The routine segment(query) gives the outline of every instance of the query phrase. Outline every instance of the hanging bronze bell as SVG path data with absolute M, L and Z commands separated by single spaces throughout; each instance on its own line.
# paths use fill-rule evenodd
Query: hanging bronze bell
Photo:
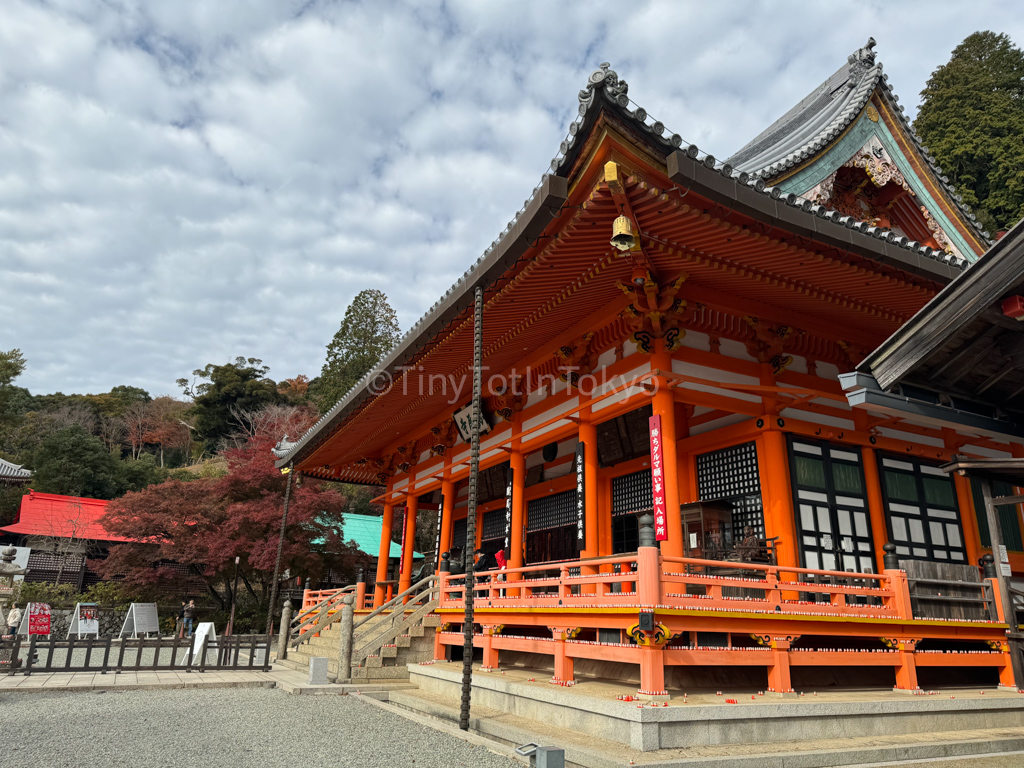
M 615 219 L 613 226 L 613 233 L 610 244 L 620 251 L 624 252 L 629 250 L 635 245 L 635 238 L 633 232 L 633 223 L 626 215 L 621 215 Z

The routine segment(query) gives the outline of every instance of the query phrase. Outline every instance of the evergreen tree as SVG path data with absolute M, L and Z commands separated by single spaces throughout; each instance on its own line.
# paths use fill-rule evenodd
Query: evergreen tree
M 985 31 L 971 34 L 955 49 L 949 62 L 935 70 L 921 94 L 923 99 L 914 127 L 926 146 L 989 233 L 1011 227 L 1024 216 L 1024 54 L 1007 35 Z
M 205 368 L 193 371 L 193 375 L 206 381 L 190 384 L 186 378 L 178 379 L 177 383 L 186 395 L 195 399 L 191 412 L 195 419 L 195 432 L 209 453 L 215 452 L 220 446 L 220 442 L 239 429 L 237 414 L 243 411 L 255 411 L 265 406 L 282 402 L 284 398 L 277 392 L 277 384 L 266 376 L 270 369 L 259 359 L 238 357 L 235 361 L 222 365 L 208 364 Z
M 0 424 L 13 416 L 13 404 L 23 390 L 13 386 L 13 382 L 24 370 L 26 362 L 19 349 L 13 349 L 5 352 L 0 350 Z
M 38 491 L 63 495 L 103 499 L 114 498 L 121 486 L 118 460 L 109 453 L 100 439 L 90 435 L 81 425 L 73 425 L 47 434 L 32 457 L 32 466 L 34 470 L 33 486 Z
M 384 293 L 375 289 L 366 289 L 357 294 L 347 309 L 340 327 L 327 348 L 327 357 L 316 385 L 315 399 L 322 414 L 332 407 L 397 344 L 400 334 L 396 313 L 389 304 Z

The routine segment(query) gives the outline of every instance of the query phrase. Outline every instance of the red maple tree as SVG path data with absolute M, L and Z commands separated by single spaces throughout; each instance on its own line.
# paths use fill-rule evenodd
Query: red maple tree
M 226 608 L 230 605 L 235 556 L 240 558 L 239 573 L 242 585 L 258 604 L 265 607 L 270 591 L 280 532 L 286 477 L 275 466 L 271 449 L 282 434 L 299 435 L 315 420 L 317 414 L 308 407 L 276 408 L 272 418 L 261 420 L 259 430 L 247 436 L 242 446 L 225 452 L 229 470 L 225 477 L 187 481 L 169 480 L 112 501 L 102 523 L 109 532 L 136 540 L 111 547 L 109 558 L 98 567 L 105 577 L 122 576 L 127 585 L 165 594 L 179 591 L 182 565 Z M 337 533 L 349 500 L 331 484 L 308 480 L 293 482 L 281 567 L 300 577 L 321 578 L 329 568 L 349 578 L 366 557 L 353 546 L 342 542 Z

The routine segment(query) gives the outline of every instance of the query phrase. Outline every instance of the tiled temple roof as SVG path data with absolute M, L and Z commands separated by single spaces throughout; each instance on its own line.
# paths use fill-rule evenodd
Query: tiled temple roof
M 875 40 L 870 37 L 867 44 L 850 55 L 847 62 L 789 111 L 726 161 L 738 170 L 768 181 L 822 152 L 846 130 L 860 114 L 876 90 L 890 103 L 902 127 L 947 194 L 951 202 L 985 242 L 991 243 L 988 235 L 967 206 L 912 128 L 896 95 L 888 84 L 888 75 L 884 74 L 881 62 L 876 61 Z
M 31 471 L 4 459 L 0 459 L 0 481 L 8 480 L 23 481 L 27 481 L 31 479 L 32 475 Z
M 908 255 L 908 264 L 921 257 L 961 270 L 967 267 L 967 260 L 926 246 L 890 231 L 867 223 L 766 184 L 765 180 L 717 160 L 693 144 L 686 145 L 680 134 L 673 133 L 628 98 L 628 86 L 606 62 L 589 76 L 586 87 L 580 91 L 578 113 L 547 172 L 511 221 L 476 261 L 400 339 L 396 346 L 297 441 L 276 452 L 278 468 L 300 460 L 314 450 L 364 404 L 377 396 L 372 382 L 382 375 L 408 365 L 460 315 L 473 303 L 473 289 L 478 285 L 489 287 L 516 262 L 515 249 L 523 250 L 559 212 L 564 196 L 553 182 L 566 178 L 590 131 L 603 110 L 608 110 L 651 146 L 658 149 L 666 156 L 678 151 L 737 186 L 770 198 L 777 203 L 797 210 L 797 216 L 817 217 L 884 242 L 887 248 L 895 248 Z

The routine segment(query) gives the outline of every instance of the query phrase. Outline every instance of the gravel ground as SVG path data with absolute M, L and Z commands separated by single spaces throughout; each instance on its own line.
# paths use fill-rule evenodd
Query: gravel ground
M 317 768 L 321 766 L 358 766 L 362 768 L 459 768 L 523 768 L 516 762 L 348 696 L 291 696 L 273 689 L 154 690 L 150 691 L 8 694 L 0 697 L 0 764 L 30 768 L 84 768 L 138 765 L 150 768 L 205 766 L 212 768 Z

